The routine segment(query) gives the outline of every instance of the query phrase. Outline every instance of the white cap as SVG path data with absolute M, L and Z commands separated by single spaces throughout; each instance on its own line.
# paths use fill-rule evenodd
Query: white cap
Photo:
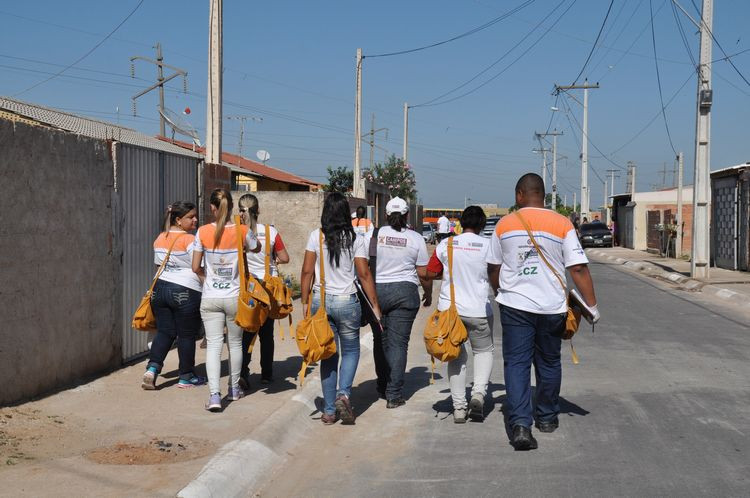
M 356 218 L 356 211 L 351 213 L 351 218 L 354 218 L 352 219 Z
M 397 212 L 401 214 L 406 214 L 408 211 L 408 205 L 405 200 L 404 200 L 399 197 L 394 197 L 387 202 L 386 209 L 386 214 L 389 215 Z

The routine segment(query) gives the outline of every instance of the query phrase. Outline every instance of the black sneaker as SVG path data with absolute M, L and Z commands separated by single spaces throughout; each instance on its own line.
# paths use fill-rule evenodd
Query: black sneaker
M 392 409 L 405 405 L 405 400 L 401 397 L 397 398 L 387 400 L 387 405 L 385 406 L 389 409 Z
M 469 405 L 469 411 L 468 415 L 473 421 L 480 422 L 484 421 L 484 397 L 480 394 L 474 394 L 471 398 Z
M 559 422 L 557 419 L 550 421 L 537 421 L 535 425 L 539 432 L 546 433 L 551 433 L 555 431 L 559 426 Z
M 512 431 L 511 444 L 516 451 L 526 451 L 538 448 L 538 443 L 532 435 L 531 433 L 531 429 L 520 425 L 514 425 Z

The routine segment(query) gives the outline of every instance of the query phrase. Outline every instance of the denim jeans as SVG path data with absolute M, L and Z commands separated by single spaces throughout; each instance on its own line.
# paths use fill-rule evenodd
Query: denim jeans
M 502 344 L 509 422 L 511 426 L 518 425 L 529 427 L 533 424 L 530 378 L 530 367 L 534 364 L 536 379 L 536 421 L 550 422 L 556 421 L 560 411 L 559 400 L 562 373 L 561 364 L 561 337 L 565 326 L 566 314 L 537 314 L 516 309 L 501 305 Z
M 383 334 L 379 337 L 375 336 L 373 352 L 377 377 L 377 389 L 389 400 L 394 400 L 403 397 L 403 389 L 409 340 L 412 326 L 420 306 L 420 298 L 416 284 L 409 282 L 396 282 L 394 283 L 377 283 L 376 288 L 378 300 L 382 313 Z
M 261 378 L 270 380 L 273 376 L 274 336 L 274 319 L 268 318 L 257 333 L 259 336 L 254 346 L 254 350 L 257 351 L 259 341 L 261 374 Z M 249 375 L 249 365 L 253 354 L 247 351 L 253 338 L 257 332 L 250 332 L 244 329 L 242 338 L 243 358 L 241 373 L 243 377 Z
M 328 319 L 336 340 L 337 352 L 331 357 L 321 361 L 321 380 L 324 399 L 324 412 L 329 415 L 335 413 L 335 400 L 338 395 L 350 395 L 360 356 L 360 329 L 361 307 L 356 293 L 349 295 L 325 295 L 325 306 Z M 320 308 L 320 293 L 313 293 L 311 313 L 313 314 Z M 341 362 L 339 367 L 339 357 L 341 357 Z
M 160 374 L 165 358 L 176 339 L 179 362 L 179 373 L 181 379 L 189 379 L 194 376 L 195 354 L 195 342 L 200 326 L 200 314 L 199 309 L 201 297 L 201 293 L 192 289 L 173 283 L 157 279 L 151 299 L 151 305 L 157 324 L 157 332 L 150 349 L 148 367 L 154 367 Z
M 220 394 L 221 356 L 225 324 L 228 332 L 227 340 L 230 370 L 229 387 L 238 389 L 238 383 L 242 362 L 242 329 L 234 322 L 237 309 L 238 297 L 224 298 L 203 298 L 201 302 L 200 311 L 204 326 L 207 344 L 206 353 L 206 368 L 210 394 Z

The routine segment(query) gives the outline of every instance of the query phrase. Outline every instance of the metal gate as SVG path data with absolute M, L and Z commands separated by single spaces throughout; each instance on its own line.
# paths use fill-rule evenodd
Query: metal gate
M 737 270 L 737 176 L 713 179 L 712 186 L 712 245 L 714 262 L 717 267 L 733 270 Z
M 655 211 L 647 211 L 647 248 L 650 249 L 661 250 L 661 232 L 660 228 L 661 220 L 661 212 L 657 210 Z
M 132 315 L 148 287 L 155 273 L 152 243 L 162 229 L 163 218 L 168 204 L 178 200 L 192 201 L 197 204 L 197 172 L 199 159 L 119 143 L 117 154 L 118 167 L 121 171 L 123 226 L 123 259 L 122 263 L 123 279 L 123 338 L 122 357 L 125 362 L 147 351 L 150 334 L 134 330 L 130 327 Z
M 739 203 L 738 207 L 739 213 L 738 240 L 739 249 L 738 266 L 741 271 L 750 271 L 750 174 L 745 174 L 740 177 L 741 181 L 739 185 Z M 742 181 L 742 176 L 748 177 Z
M 624 206 L 620 206 L 618 209 L 618 221 L 617 228 L 620 246 L 628 248 L 634 249 L 634 225 L 633 221 L 634 217 L 634 208 L 635 204 L 631 202 Z

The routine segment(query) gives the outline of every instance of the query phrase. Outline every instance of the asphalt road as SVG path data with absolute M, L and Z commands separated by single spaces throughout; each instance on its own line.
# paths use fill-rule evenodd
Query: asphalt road
M 603 319 L 593 336 L 585 324 L 574 342 L 582 363 L 574 366 L 564 343 L 561 427 L 553 434 L 535 433 L 540 449 L 524 453 L 514 452 L 507 439 L 501 407 L 504 398 L 499 321 L 495 321 L 496 360 L 490 390 L 492 399 L 484 423 L 453 424 L 445 366 L 440 367 L 435 385 L 429 385 L 429 365 L 421 339 L 421 326 L 415 326 L 410 347 L 407 405 L 387 411 L 384 401 L 376 399 L 371 367 L 362 369 L 355 384 L 354 405 L 360 416 L 355 426 L 320 426 L 258 493 L 262 496 L 629 496 L 748 496 L 750 487 L 750 330 L 747 311 L 729 309 L 705 297 L 672 290 L 665 284 L 606 265 L 591 264 Z

